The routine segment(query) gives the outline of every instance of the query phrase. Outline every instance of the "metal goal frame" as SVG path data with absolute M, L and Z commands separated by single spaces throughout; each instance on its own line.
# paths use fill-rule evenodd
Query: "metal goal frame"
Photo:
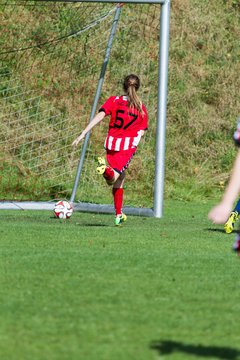
M 121 4 L 127 3 L 134 4 L 158 4 L 161 6 L 160 15 L 159 54 L 158 59 L 158 85 L 157 108 L 157 115 L 155 159 L 154 192 L 153 208 L 140 208 L 124 207 L 123 209 L 126 214 L 130 215 L 153 216 L 159 218 L 163 217 L 164 191 L 165 165 L 165 148 L 166 126 L 167 102 L 168 74 L 169 41 L 170 25 L 170 0 L 122 0 L 120 4 L 118 0 L 54 0 L 55 2 L 70 3 L 84 2 L 113 3 L 117 4 L 111 29 L 105 53 L 105 57 L 102 66 L 89 121 L 91 121 L 96 111 L 98 102 L 100 96 L 105 74 L 107 67 L 113 42 L 121 12 Z M 81 152 L 71 196 L 70 201 L 74 205 L 74 209 L 78 211 L 105 213 L 112 213 L 114 210 L 113 206 L 109 205 L 75 202 L 76 193 L 80 178 L 89 139 L 91 133 L 88 133 L 84 141 Z M 54 204 L 50 202 L 16 202 L 0 202 L 0 209 L 20 209 L 24 210 L 28 209 L 45 210 L 53 210 Z M 34 0 L 39 2 L 44 0 Z

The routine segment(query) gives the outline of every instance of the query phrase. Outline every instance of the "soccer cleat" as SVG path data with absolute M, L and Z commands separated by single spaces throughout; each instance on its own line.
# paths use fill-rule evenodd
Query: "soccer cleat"
M 115 225 L 117 226 L 121 226 L 123 222 L 126 222 L 127 218 L 127 216 L 126 215 L 122 213 L 121 215 L 117 215 L 115 218 Z
M 238 219 L 238 212 L 236 211 L 232 211 L 227 221 L 224 226 L 224 229 L 227 234 L 228 234 L 232 233 L 234 226 L 235 223 Z
M 105 172 L 106 167 L 106 163 L 104 158 L 102 157 L 98 157 L 97 160 L 98 161 L 98 165 L 96 169 L 97 173 L 101 175 Z

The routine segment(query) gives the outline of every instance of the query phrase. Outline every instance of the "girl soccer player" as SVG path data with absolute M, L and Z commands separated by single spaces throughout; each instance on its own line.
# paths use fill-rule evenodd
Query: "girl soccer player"
M 219 224 L 224 224 L 228 218 L 231 211 L 233 207 L 234 202 L 240 192 L 240 151 L 239 149 L 233 167 L 233 168 L 229 183 L 223 195 L 221 202 L 210 211 L 208 215 L 209 219 L 214 223 Z
M 118 96 L 110 96 L 106 102 L 101 107 L 98 114 L 92 120 L 77 138 L 73 141 L 72 145 L 77 146 L 79 142 L 83 139 L 90 130 L 107 116 L 110 116 L 109 128 L 104 146 L 106 150 L 107 165 L 103 157 L 98 157 L 98 161 L 97 172 L 103 175 L 108 185 L 112 185 L 112 190 L 116 215 L 115 220 L 115 225 L 120 225 L 127 219 L 126 215 L 122 213 L 123 197 L 123 188 L 125 173 L 141 139 L 148 127 L 148 117 L 146 108 L 137 94 L 140 84 L 138 76 L 131 74 L 124 79 L 123 85 L 124 95 Z
M 214 223 L 219 224 L 224 224 L 228 217 L 230 212 L 233 207 L 233 204 L 240 192 L 240 149 L 238 151 L 233 168 L 229 183 L 223 195 L 221 202 L 210 211 L 208 215 L 209 219 Z M 233 245 L 233 250 L 237 251 L 238 255 L 240 255 L 240 233 L 238 232 L 236 236 L 236 239 Z
M 235 200 L 239 196 L 240 190 L 240 149 L 239 149 L 236 156 L 229 182 L 227 186 L 223 195 L 222 199 L 219 204 L 212 208 L 208 215 L 209 219 L 216 224 L 223 224 L 227 221 Z M 238 231 L 236 238 L 233 248 L 240 256 L 240 234 Z M 234 140 L 236 145 L 240 148 L 240 122 L 237 130 L 234 134 Z

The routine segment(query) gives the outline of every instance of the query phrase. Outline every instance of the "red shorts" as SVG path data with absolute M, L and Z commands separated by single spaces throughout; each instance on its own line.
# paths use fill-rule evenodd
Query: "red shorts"
M 135 147 L 130 149 L 122 151 L 107 150 L 106 149 L 107 153 L 106 155 L 108 164 L 117 172 L 120 174 L 125 170 L 127 169 L 129 165 L 131 160 L 135 153 L 137 148 Z

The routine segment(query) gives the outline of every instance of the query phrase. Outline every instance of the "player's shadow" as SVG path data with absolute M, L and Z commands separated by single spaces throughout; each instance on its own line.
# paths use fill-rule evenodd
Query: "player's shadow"
M 227 347 L 207 346 L 199 345 L 185 344 L 181 342 L 165 340 L 163 341 L 154 341 L 150 344 L 150 348 L 157 351 L 161 355 L 169 355 L 175 352 L 180 352 L 186 355 L 193 355 L 201 357 L 210 357 L 210 358 L 214 357 L 218 359 L 231 360 L 240 360 L 240 351 L 236 349 Z
M 206 228 L 205 231 L 214 232 L 218 232 L 226 234 L 227 233 L 223 230 L 225 229 L 213 228 Z M 233 230 L 232 233 L 237 233 L 240 231 L 236 230 Z
M 100 223 L 76 223 L 76 225 L 80 225 L 86 227 L 109 227 L 109 226 L 108 224 Z
M 100 227 L 105 226 L 105 227 L 110 225 L 104 224 L 77 224 L 79 225 L 89 227 Z
M 77 222 L 76 225 L 87 227 L 109 227 L 110 225 L 102 223 L 91 223 Z M 50 219 L 63 223 L 73 223 L 72 219 L 61 219 L 57 218 L 54 216 L 50 216 Z

